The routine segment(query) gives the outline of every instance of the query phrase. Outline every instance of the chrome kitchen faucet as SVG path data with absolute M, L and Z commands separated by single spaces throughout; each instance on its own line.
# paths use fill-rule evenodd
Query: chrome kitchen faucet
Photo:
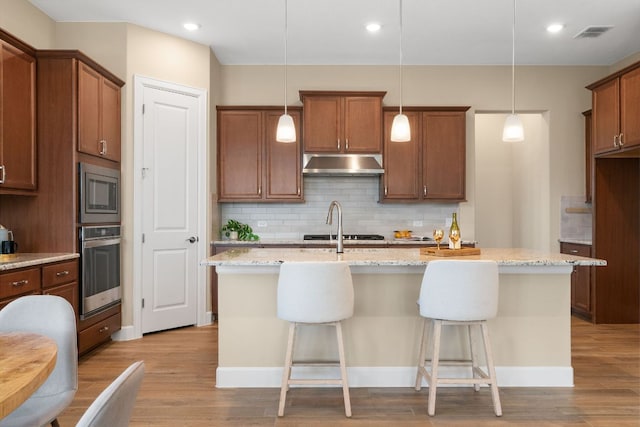
M 335 200 L 331 202 L 326 220 L 326 224 L 332 225 L 333 209 L 337 206 L 338 218 L 337 241 L 337 253 L 344 253 L 343 240 L 343 228 L 342 215 L 342 211 L 340 203 Z

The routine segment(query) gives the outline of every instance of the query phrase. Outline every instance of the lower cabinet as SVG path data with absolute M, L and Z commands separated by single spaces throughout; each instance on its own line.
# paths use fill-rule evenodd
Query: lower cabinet
M 121 329 L 121 305 L 119 304 L 89 318 L 80 321 L 78 331 L 78 353 L 81 355 L 110 340 L 113 333 Z
M 49 295 L 56 295 L 66 299 L 72 306 L 76 312 L 76 316 L 78 336 L 78 353 L 81 355 L 110 340 L 111 334 L 121 329 L 121 309 L 120 304 L 111 308 L 88 319 L 80 320 L 78 315 L 79 299 L 79 262 L 77 258 L 73 260 L 51 263 L 30 267 L 10 270 L 0 273 L 0 309 L 21 296 L 42 294 Z
M 583 266 L 575 266 L 571 276 L 571 309 L 572 313 L 587 320 L 591 321 L 593 317 L 592 281 L 593 267 Z M 561 253 L 586 257 L 591 257 L 591 245 L 586 245 L 562 242 L 561 245 Z
M 78 260 L 71 260 L 73 261 L 64 262 L 42 266 L 42 293 L 47 294 L 60 296 L 66 299 L 76 311 L 76 319 L 78 318 L 77 313 L 77 309 L 79 301 L 78 270 Z

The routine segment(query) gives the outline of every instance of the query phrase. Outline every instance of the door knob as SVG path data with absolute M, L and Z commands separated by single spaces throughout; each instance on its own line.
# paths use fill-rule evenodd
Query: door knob
M 185 240 L 191 243 L 194 243 L 200 240 L 199 239 L 197 236 L 193 236 Z

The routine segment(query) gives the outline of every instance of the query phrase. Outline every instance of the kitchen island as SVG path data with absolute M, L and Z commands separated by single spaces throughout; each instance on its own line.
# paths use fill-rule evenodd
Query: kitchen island
M 415 378 L 421 320 L 416 303 L 425 266 L 437 257 L 421 255 L 418 248 L 405 249 L 347 248 L 343 254 L 336 254 L 335 249 L 307 248 L 246 248 L 238 247 L 203 260 L 202 265 L 216 266 L 219 289 L 219 331 L 217 387 L 280 387 L 288 324 L 276 317 L 276 294 L 279 265 L 286 261 L 345 260 L 352 268 L 355 296 L 355 313 L 343 325 L 350 387 L 397 387 L 412 386 Z M 554 253 L 544 253 L 521 249 L 483 249 L 481 255 L 460 257 L 464 259 L 486 259 L 498 261 L 500 275 L 500 299 L 497 317 L 489 322 L 499 386 L 572 386 L 570 311 L 570 275 L 574 265 L 606 265 L 606 261 Z M 335 344 L 331 329 L 323 326 L 309 326 L 301 330 L 298 341 L 305 343 L 297 354 L 301 358 L 324 358 L 335 360 Z M 466 336 L 457 331 L 443 342 L 444 357 L 458 355 L 465 350 Z M 318 368 L 305 368 L 305 375 L 313 375 Z

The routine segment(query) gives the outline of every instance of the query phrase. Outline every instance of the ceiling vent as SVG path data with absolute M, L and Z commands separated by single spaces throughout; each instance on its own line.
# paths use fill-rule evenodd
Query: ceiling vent
M 583 38 L 595 38 L 600 36 L 606 32 L 613 28 L 613 26 L 590 26 L 581 31 L 573 37 L 576 39 Z

